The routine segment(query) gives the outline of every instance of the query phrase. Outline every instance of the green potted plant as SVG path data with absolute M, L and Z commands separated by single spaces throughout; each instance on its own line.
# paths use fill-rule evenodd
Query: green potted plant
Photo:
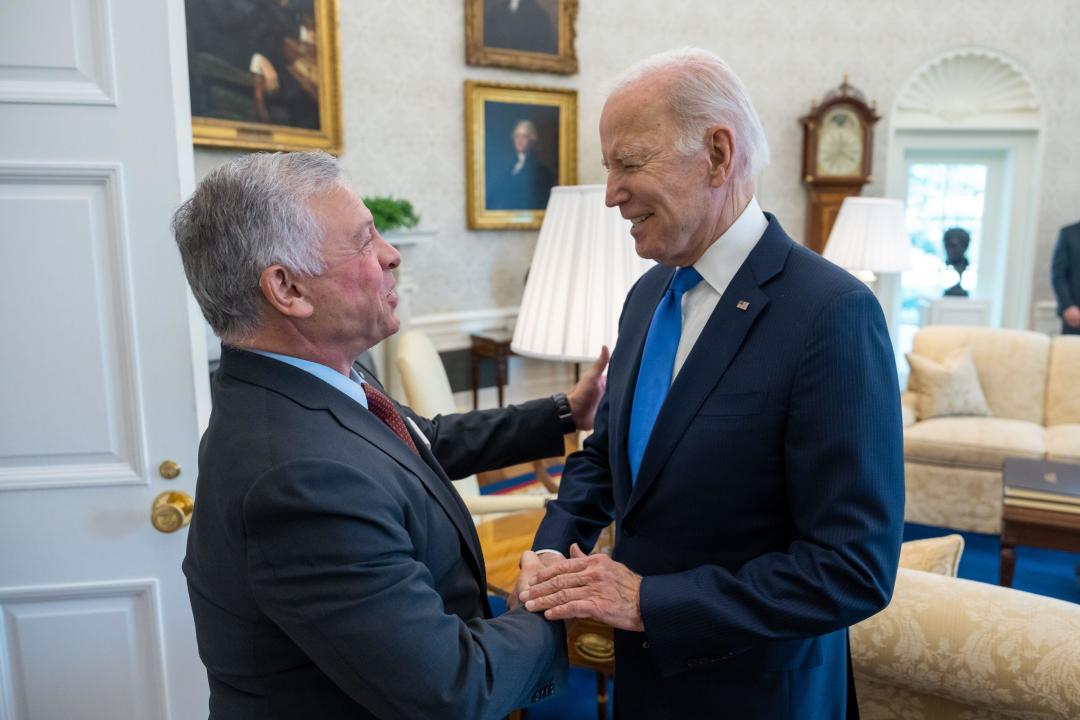
M 409 201 L 386 196 L 363 197 L 363 201 L 373 216 L 376 229 L 382 234 L 390 231 L 414 228 L 418 224 L 420 219 Z

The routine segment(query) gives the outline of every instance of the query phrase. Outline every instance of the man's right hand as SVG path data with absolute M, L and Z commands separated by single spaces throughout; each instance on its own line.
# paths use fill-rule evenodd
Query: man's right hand
M 1080 306 L 1074 305 L 1068 307 L 1064 310 L 1063 317 L 1064 322 L 1070 327 L 1076 328 L 1080 326 Z
M 534 583 L 536 576 L 543 568 L 565 559 L 561 553 L 553 553 L 547 552 L 538 554 L 530 550 L 523 552 L 520 562 L 520 573 L 510 596 L 507 601 L 509 611 L 521 604 L 519 596 Z

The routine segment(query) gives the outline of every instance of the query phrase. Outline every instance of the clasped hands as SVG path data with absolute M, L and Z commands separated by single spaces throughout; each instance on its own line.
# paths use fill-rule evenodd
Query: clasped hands
M 591 618 L 620 629 L 639 632 L 644 630 L 640 606 L 640 589 L 642 578 L 625 566 L 604 554 L 585 555 L 576 543 L 571 546 L 569 560 L 556 553 L 537 554 L 527 550 L 522 556 L 521 572 L 509 601 L 511 610 L 522 602 L 527 610 L 535 612 L 542 611 L 548 620 L 567 620 L 579 618 Z

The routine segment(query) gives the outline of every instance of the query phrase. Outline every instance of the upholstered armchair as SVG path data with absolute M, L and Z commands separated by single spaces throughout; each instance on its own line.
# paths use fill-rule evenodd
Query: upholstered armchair
M 905 544 L 892 602 L 885 610 L 851 628 L 851 644 L 861 717 L 865 720 L 983 720 L 1080 719 L 1080 605 L 1015 590 L 952 577 L 960 556 L 944 560 L 933 544 L 963 542 L 959 535 Z M 910 558 L 913 548 L 920 557 Z
M 433 417 L 457 412 L 450 384 L 439 354 L 428 337 L 419 331 L 406 331 L 399 336 L 395 361 L 399 372 L 405 395 L 405 404 L 422 416 Z M 543 508 L 551 495 L 519 495 L 485 496 L 480 495 L 477 479 L 475 475 L 453 482 L 469 510 L 475 516 Z

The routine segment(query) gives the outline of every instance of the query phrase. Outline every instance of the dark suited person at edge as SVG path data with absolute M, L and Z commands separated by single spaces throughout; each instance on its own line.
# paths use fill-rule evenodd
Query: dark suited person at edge
M 898 561 L 904 502 L 901 418 L 896 368 L 883 314 L 872 292 L 852 275 L 792 241 L 773 216 L 763 213 L 754 195 L 754 177 L 768 158 L 763 129 L 743 85 L 727 65 L 708 51 L 687 49 L 652 57 L 627 71 L 608 98 L 599 119 L 602 156 L 608 171 L 607 202 L 630 220 L 637 253 L 659 262 L 628 292 L 594 433 L 566 464 L 557 502 L 550 503 L 533 545 L 543 553 L 544 568 L 531 577 L 521 599 L 553 620 L 588 616 L 615 626 L 616 712 L 620 718 L 829 719 L 857 716 L 846 628 L 882 609 L 891 597 Z M 613 519 L 616 526 L 614 557 L 581 555 Z
M 529 120 L 520 120 L 515 126 L 512 135 L 514 151 L 511 164 L 491 175 L 487 185 L 487 208 L 494 210 L 525 209 L 546 209 L 551 189 L 555 182 L 554 173 L 540 161 L 537 152 L 539 137 L 535 124 Z
M 1051 266 L 1051 281 L 1058 305 L 1058 312 L 1062 319 L 1062 334 L 1080 334 L 1080 222 L 1061 229 L 1053 251 Z
M 558 692 L 567 670 L 564 626 L 518 608 L 493 619 L 486 598 L 484 564 L 472 519 L 448 478 L 562 452 L 564 431 L 590 426 L 602 389 L 603 356 L 569 394 L 507 408 L 425 419 L 387 398 L 371 372 L 353 365 L 357 355 L 398 330 L 393 273 L 401 258 L 374 228 L 371 213 L 341 179 L 336 161 L 324 152 L 244 156 L 210 173 L 176 213 L 173 225 L 187 277 L 206 318 L 225 345 L 213 385 L 213 411 L 200 447 L 197 498 L 183 569 L 187 576 L 200 653 L 209 673 L 211 718 L 495 718 Z M 526 569 L 539 560 L 527 552 L 521 562 Z

